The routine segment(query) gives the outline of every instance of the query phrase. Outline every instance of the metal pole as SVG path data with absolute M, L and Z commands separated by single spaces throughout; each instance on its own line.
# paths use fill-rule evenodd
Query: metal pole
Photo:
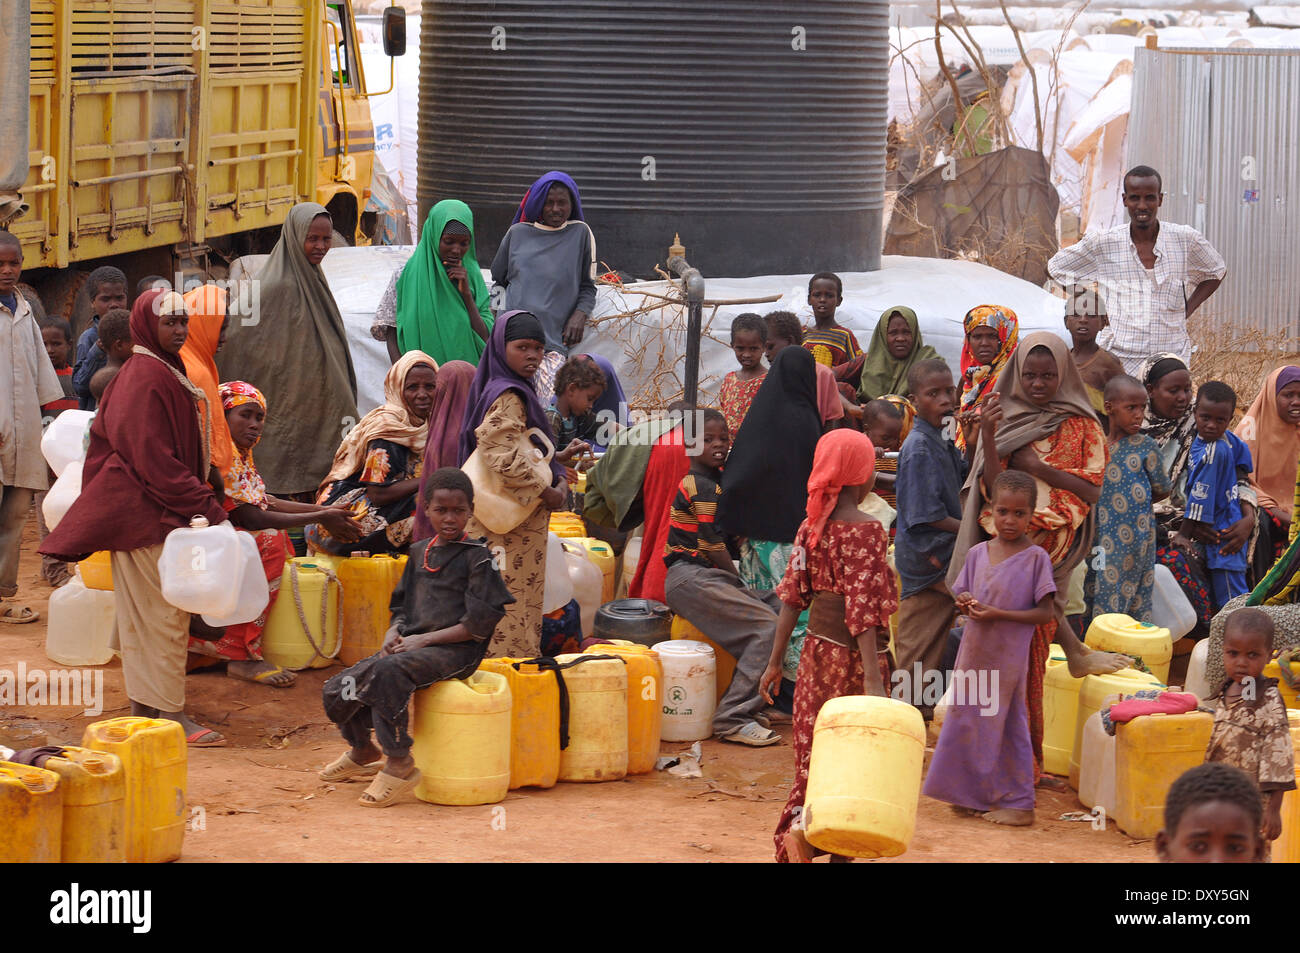
M 688 321 L 686 337 L 686 361 L 684 381 L 684 400 L 693 407 L 698 401 L 698 391 L 700 343 L 702 334 L 702 309 L 705 296 L 705 282 L 701 273 L 687 262 L 679 237 L 670 249 L 667 267 L 671 273 L 682 279 L 686 293 L 688 308 Z

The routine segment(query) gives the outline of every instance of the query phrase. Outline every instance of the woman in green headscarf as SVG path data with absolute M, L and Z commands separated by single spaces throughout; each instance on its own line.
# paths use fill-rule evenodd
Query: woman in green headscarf
M 259 470 L 270 493 L 284 498 L 315 490 L 330 468 L 341 429 L 357 422 L 356 381 L 345 325 L 320 266 L 331 245 L 332 219 L 324 207 L 315 203 L 300 203 L 289 210 L 279 240 L 255 278 L 259 292 L 254 313 L 227 320 L 227 341 L 216 358 L 221 380 L 243 380 L 258 388 L 277 412 L 266 421 L 263 443 L 268 449 L 258 455 Z
M 891 394 L 907 396 L 907 378 L 910 367 L 918 361 L 939 357 L 932 347 L 923 344 L 917 317 L 913 309 L 903 306 L 892 306 L 885 309 L 876 327 L 862 368 L 858 393 L 862 403 Z
M 389 352 L 392 359 L 413 349 L 425 352 L 440 365 L 454 359 L 477 365 L 493 324 L 489 303 L 489 294 L 478 264 L 473 236 L 473 216 L 466 203 L 449 198 L 436 204 L 428 215 L 417 247 L 395 284 L 395 350 L 390 338 Z

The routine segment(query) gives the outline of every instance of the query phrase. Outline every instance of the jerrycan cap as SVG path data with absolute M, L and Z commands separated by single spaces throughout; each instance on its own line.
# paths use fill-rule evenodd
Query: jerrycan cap
M 195 529 L 207 528 L 210 524 L 206 517 L 200 516 L 194 516 L 190 521 L 190 528 Z
M 44 788 L 46 785 L 46 780 L 43 774 L 33 771 L 25 771 L 20 773 L 19 778 L 22 783 L 29 788 L 37 790 Z
M 108 773 L 108 767 L 102 758 L 95 757 L 85 759 L 81 762 L 83 767 L 88 773 L 95 774 L 103 774 Z
M 104 730 L 104 734 L 109 740 L 116 741 L 125 741 L 129 736 L 129 731 L 125 726 L 119 725 L 109 725 Z
M 371 554 L 366 551 L 355 551 L 350 554 L 350 558 L 370 558 Z

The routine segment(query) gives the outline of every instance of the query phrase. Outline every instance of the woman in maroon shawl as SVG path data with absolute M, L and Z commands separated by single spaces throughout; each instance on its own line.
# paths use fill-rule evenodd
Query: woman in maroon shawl
M 443 467 L 458 467 L 462 461 L 459 454 L 459 441 L 471 387 L 476 371 L 476 367 L 468 362 L 453 360 L 443 363 L 438 369 L 432 410 L 430 416 L 412 537 L 414 541 L 430 538 L 436 533 L 425 511 L 424 503 L 427 480 L 432 473 Z
M 132 715 L 173 720 L 182 724 L 189 744 L 200 748 L 226 745 L 221 734 L 195 723 L 182 712 L 190 615 L 169 604 L 162 596 L 158 565 L 164 539 L 172 529 L 189 525 L 191 517 L 203 516 L 213 525 L 226 521 L 227 515 L 208 482 L 210 417 L 204 392 L 187 379 L 179 353 L 188 333 L 188 316 L 183 299 L 175 293 L 153 290 L 138 297 L 132 310 L 129 327 L 135 344 L 133 354 L 107 388 L 91 428 L 80 495 L 41 550 L 64 560 L 79 560 L 98 550 L 110 550 L 115 589 L 116 635 Z

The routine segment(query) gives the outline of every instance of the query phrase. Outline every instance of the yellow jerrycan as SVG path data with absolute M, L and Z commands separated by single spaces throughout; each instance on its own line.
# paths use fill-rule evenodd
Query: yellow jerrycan
M 663 670 L 658 653 L 648 647 L 630 643 L 596 645 L 587 649 L 585 654 L 606 654 L 619 655 L 627 664 L 628 758 L 627 775 L 651 773 L 659 756 L 662 714 Z
M 603 540 L 585 536 L 576 541 L 582 544 L 587 557 L 602 572 L 602 591 L 601 600 L 602 604 L 612 601 L 615 595 L 615 574 L 617 562 L 612 546 Z
M 495 673 L 505 677 L 509 685 L 512 701 L 510 752 L 510 790 L 525 787 L 551 788 L 557 783 L 560 763 L 560 687 L 554 672 L 542 670 L 536 663 L 514 658 L 494 658 L 482 660 L 478 671 Z
M 1120 829 L 1134 838 L 1153 838 L 1164 826 L 1164 808 L 1169 789 L 1175 780 L 1189 769 L 1203 763 L 1213 725 L 1213 716 L 1208 712 L 1193 711 L 1180 714 L 1155 714 L 1142 716 L 1116 726 L 1116 789 L 1115 820 Z
M 472 805 L 497 803 L 504 799 L 509 790 L 512 698 L 506 676 L 479 670 L 464 679 L 443 680 L 414 693 L 411 704 L 413 728 L 412 756 L 422 776 L 414 792 L 423 801 L 445 805 Z
M 628 767 L 628 736 L 627 667 L 621 658 L 603 659 L 593 655 L 565 654 L 556 657 L 568 693 L 569 703 L 568 746 L 561 751 L 560 781 L 595 782 L 619 780 L 626 776 Z
M 1108 613 L 1094 617 L 1085 636 L 1085 644 L 1098 650 L 1121 653 L 1134 658 L 1136 668 L 1140 668 L 1140 662 L 1162 682 L 1167 682 L 1170 664 L 1173 652 L 1171 635 L 1168 629 L 1137 621 L 1127 615 L 1116 613 Z
M 263 656 L 268 662 L 292 670 L 327 667 L 333 664 L 341 649 L 341 587 L 333 567 L 337 562 L 314 556 L 293 558 L 286 563 L 278 596 L 267 618 L 262 642 Z
M 1043 758 L 1045 772 L 1064 777 L 1068 776 L 1075 729 L 1078 695 L 1082 680 L 1070 676 L 1063 650 L 1053 645 L 1045 668 L 1043 693 L 1044 723 Z
M 1163 688 L 1163 684 L 1153 675 L 1130 668 L 1126 668 L 1114 673 L 1085 676 L 1079 689 L 1068 775 L 1069 785 L 1077 791 L 1080 783 L 1083 728 L 1089 717 L 1100 709 L 1105 699 L 1111 695 L 1130 696 L 1142 689 Z
M 168 720 L 128 716 L 94 723 L 86 727 L 82 747 L 109 753 L 120 759 L 125 781 L 124 855 L 127 863 L 151 863 L 173 861 L 181 856 L 186 820 L 187 747 L 184 731 L 179 723 Z
M 125 861 L 126 777 L 121 761 L 115 754 L 74 746 L 63 746 L 62 754 L 47 759 L 43 768 L 58 774 L 63 792 L 63 810 L 61 859 L 63 863 L 121 863 Z
M 1297 690 L 1288 679 L 1294 680 L 1300 676 L 1300 669 L 1296 670 L 1293 677 L 1292 672 L 1293 666 L 1289 659 L 1285 661 L 1285 672 L 1283 668 L 1283 659 L 1275 658 L 1266 665 L 1263 671 L 1263 676 L 1276 679 L 1279 692 L 1287 709 L 1293 709 L 1300 708 L 1300 701 L 1297 696 Z
M 341 605 L 342 644 L 337 657 L 343 665 L 350 666 L 380 650 L 391 620 L 390 605 L 392 594 L 400 581 L 408 556 L 353 554 L 347 558 L 338 558 L 334 568 L 342 588 Z
M 59 863 L 61 849 L 62 795 L 58 775 L 47 770 L 0 760 L 0 863 Z
M 561 538 L 579 539 L 586 536 L 585 526 L 581 517 L 570 511 L 558 511 L 551 514 L 549 521 L 549 531 Z
M 702 642 L 714 648 L 716 663 L 716 699 L 720 702 L 731 683 L 737 663 L 735 657 L 709 638 L 683 616 L 674 615 L 670 631 L 670 638 L 674 640 L 682 639 Z
M 925 726 L 918 709 L 902 701 L 878 696 L 854 695 L 831 699 L 822 706 L 815 723 L 803 817 L 806 838 L 811 845 L 832 853 L 856 857 L 898 856 L 906 850 L 913 834 L 921 784 L 925 744 Z
M 113 590 L 113 582 L 110 555 L 109 551 L 99 551 L 77 564 L 84 585 L 89 589 L 105 590 L 109 591 Z
M 1282 833 L 1272 846 L 1271 861 L 1277 863 L 1300 863 L 1300 790 L 1293 790 L 1284 793 L 1281 810 L 1282 820 Z M 1294 752 L 1300 752 L 1300 710 L 1288 708 L 1287 712 L 1293 748 Z M 1300 783 L 1300 759 L 1298 759 L 1296 774 L 1297 782 Z

